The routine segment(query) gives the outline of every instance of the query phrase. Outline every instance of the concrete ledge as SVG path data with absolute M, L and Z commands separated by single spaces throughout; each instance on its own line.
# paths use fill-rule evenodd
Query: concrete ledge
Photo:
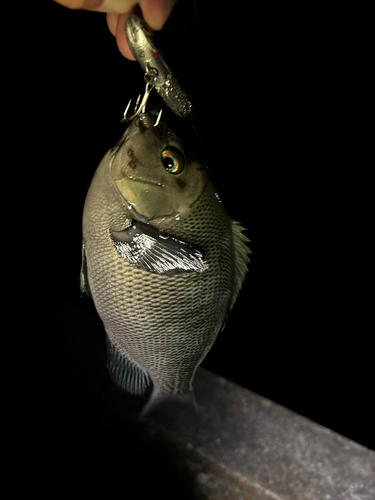
M 197 415 L 171 408 L 145 422 L 136 421 L 143 401 L 117 389 L 110 379 L 107 369 L 105 338 L 101 323 L 90 301 L 87 307 L 63 302 L 47 295 L 43 300 L 43 316 L 35 306 L 26 311 L 28 322 L 25 332 L 7 353 L 15 366 L 13 383 L 12 426 L 6 430 L 10 436 L 11 448 L 7 460 L 13 471 L 12 487 L 21 498 L 34 492 L 41 498 L 52 498 L 64 491 L 65 496 L 96 497 L 101 486 L 103 498 L 119 498 L 181 500 L 375 500 L 375 453 L 291 411 L 204 369 L 198 369 L 194 385 L 200 411 Z M 28 297 L 42 297 L 31 287 L 24 294 Z
M 194 385 L 201 412 L 195 417 L 185 411 L 165 410 L 162 417 L 152 418 L 146 425 L 151 439 L 160 443 L 178 465 L 188 471 L 194 482 L 195 498 L 211 500 L 271 500 L 375 500 L 375 453 L 273 402 L 203 369 L 198 369 Z

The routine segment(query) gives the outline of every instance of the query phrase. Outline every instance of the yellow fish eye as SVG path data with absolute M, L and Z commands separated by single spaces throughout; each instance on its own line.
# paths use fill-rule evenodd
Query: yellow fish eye
M 167 147 L 162 153 L 162 163 L 165 169 L 170 173 L 175 175 L 181 173 L 184 168 L 184 156 L 182 152 L 178 149 L 172 146 Z

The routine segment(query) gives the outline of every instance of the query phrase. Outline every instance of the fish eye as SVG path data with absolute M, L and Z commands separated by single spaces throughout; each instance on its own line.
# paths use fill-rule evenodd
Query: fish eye
M 175 175 L 181 173 L 184 168 L 184 164 L 185 162 L 183 153 L 179 149 L 172 146 L 170 146 L 163 150 L 161 160 L 164 167 L 168 172 Z

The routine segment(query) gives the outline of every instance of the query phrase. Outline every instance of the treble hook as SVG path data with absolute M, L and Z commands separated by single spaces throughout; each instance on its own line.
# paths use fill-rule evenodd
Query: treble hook
M 131 121 L 137 116 L 140 114 L 145 112 L 145 108 L 150 94 L 154 86 L 152 82 L 153 81 L 147 81 L 145 91 L 142 99 L 139 105 L 138 107 L 138 105 L 141 95 L 141 93 L 138 97 L 133 113 L 133 115 L 129 116 L 128 117 L 128 113 L 132 100 L 131 98 L 124 112 L 123 118 L 122 118 L 121 122 L 127 122 Z

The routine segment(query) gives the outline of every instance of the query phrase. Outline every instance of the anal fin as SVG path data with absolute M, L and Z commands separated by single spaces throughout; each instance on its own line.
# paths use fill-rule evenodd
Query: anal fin
M 107 366 L 110 375 L 114 383 L 121 389 L 131 394 L 140 395 L 145 393 L 150 384 L 150 380 L 149 375 L 123 355 L 120 353 L 107 336 L 107 353 L 108 357 Z

